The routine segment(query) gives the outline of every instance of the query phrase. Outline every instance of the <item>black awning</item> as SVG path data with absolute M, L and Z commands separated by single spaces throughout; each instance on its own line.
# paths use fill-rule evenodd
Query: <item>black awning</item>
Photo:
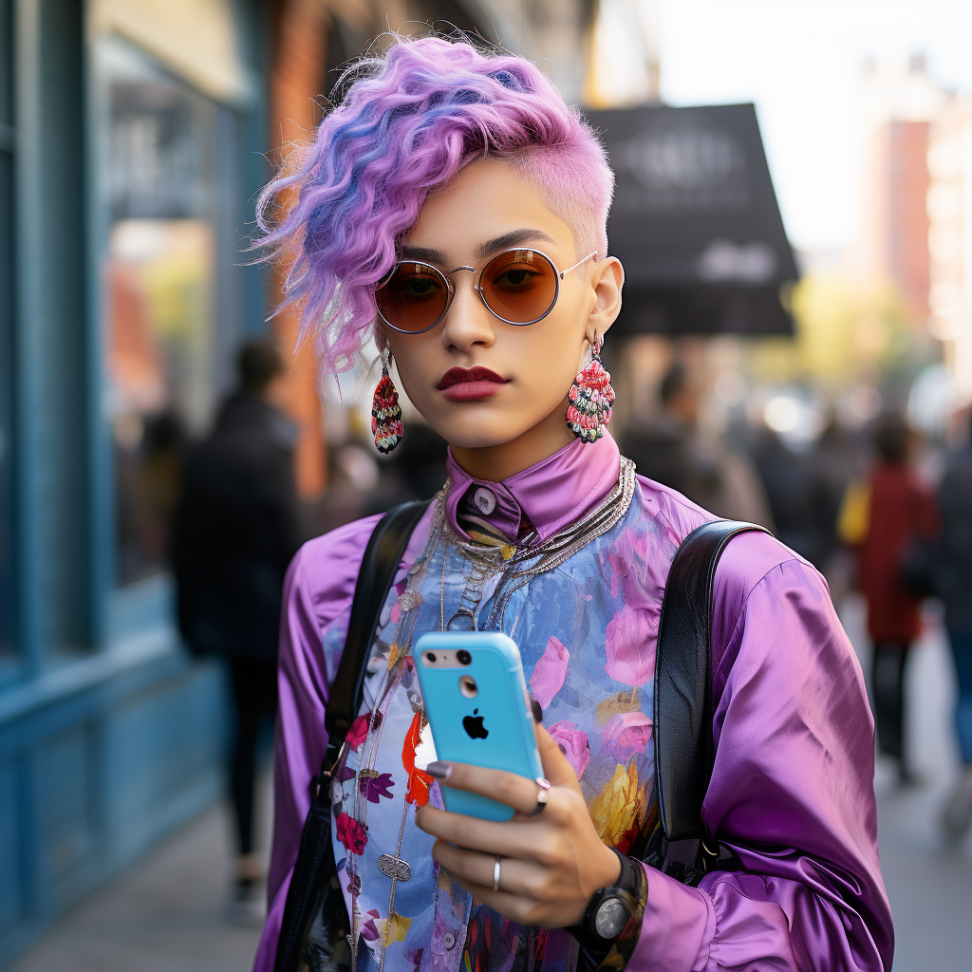
M 589 112 L 588 117 L 606 145 L 618 181 L 608 226 L 610 251 L 623 262 L 626 273 L 624 305 L 614 333 L 715 334 L 791 334 L 792 320 L 780 301 L 781 289 L 799 275 L 785 234 L 764 153 L 753 104 L 683 108 L 655 107 Z

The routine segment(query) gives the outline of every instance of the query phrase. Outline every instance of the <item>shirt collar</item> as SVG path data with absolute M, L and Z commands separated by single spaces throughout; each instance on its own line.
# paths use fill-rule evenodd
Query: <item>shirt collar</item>
M 460 467 L 448 450 L 448 470 L 452 485 L 446 503 L 446 514 L 452 527 L 462 535 L 466 535 L 457 522 L 457 512 L 463 503 L 478 507 L 476 512 L 509 538 L 514 539 L 518 536 L 522 511 L 536 529 L 538 542 L 545 541 L 598 505 L 610 492 L 620 476 L 620 454 L 614 439 L 605 431 L 604 437 L 591 444 L 576 440 L 526 470 L 499 482 L 473 478 Z M 486 489 L 495 501 L 495 506 L 481 493 L 476 503 L 477 492 Z

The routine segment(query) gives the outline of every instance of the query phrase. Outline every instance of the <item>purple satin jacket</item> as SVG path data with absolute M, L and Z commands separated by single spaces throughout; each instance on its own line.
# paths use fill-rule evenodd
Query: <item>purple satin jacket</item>
M 653 765 L 650 708 L 658 614 L 670 561 L 681 539 L 711 516 L 668 488 L 634 475 L 609 436 L 590 446 L 576 442 L 501 484 L 473 480 L 450 458 L 450 486 L 414 532 L 381 623 L 362 721 L 335 797 L 335 853 L 349 908 L 359 913 L 359 969 L 377 968 L 381 943 L 389 969 L 460 969 L 509 969 L 526 932 L 473 902 L 431 863 L 425 838 L 408 815 L 427 798 L 440 805 L 437 787 L 415 770 L 420 764 L 406 730 L 422 724 L 409 664 L 396 640 L 415 565 L 433 565 L 417 599 L 447 618 L 463 591 L 445 545 L 431 542 L 437 534 L 469 539 L 470 515 L 515 544 L 542 544 L 618 497 L 619 483 L 628 482 L 622 519 L 560 567 L 526 585 L 496 625 L 515 632 L 531 688 L 544 707 L 544 721 L 577 773 L 602 840 L 618 848 L 650 814 Z M 892 918 L 879 866 L 873 784 L 873 727 L 861 671 L 821 575 L 805 560 L 766 534 L 749 533 L 733 539 L 723 556 L 716 575 L 712 640 L 715 762 L 702 814 L 710 832 L 734 849 L 743 869 L 710 873 L 693 889 L 647 866 L 640 934 L 626 957 L 631 972 L 700 972 L 704 970 L 889 970 L 893 951 Z M 270 909 L 255 962 L 255 972 L 271 972 L 289 882 L 309 801 L 308 782 L 318 772 L 326 744 L 324 713 L 343 644 L 359 563 L 378 517 L 370 517 L 308 542 L 294 558 L 286 585 L 279 660 L 279 712 L 276 737 L 274 838 L 269 883 Z M 547 970 L 570 968 L 570 937 L 559 930 L 529 940 Z M 381 851 L 411 861 L 411 878 L 385 910 L 388 879 L 371 865 Z M 383 703 L 393 676 L 400 701 Z M 370 731 L 381 711 L 382 734 Z

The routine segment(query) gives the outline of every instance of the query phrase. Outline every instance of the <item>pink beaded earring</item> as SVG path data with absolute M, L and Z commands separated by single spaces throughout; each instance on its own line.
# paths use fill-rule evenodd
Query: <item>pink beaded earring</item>
M 610 421 L 615 394 L 610 382 L 610 374 L 604 369 L 600 359 L 600 353 L 604 340 L 595 332 L 591 348 L 592 358 L 589 364 L 576 375 L 568 394 L 569 403 L 566 414 L 566 422 L 576 437 L 587 443 L 592 443 L 603 437 L 603 426 Z
M 402 439 L 404 432 L 401 409 L 398 403 L 398 392 L 389 374 L 390 355 L 387 348 L 381 351 L 382 363 L 382 376 L 375 391 L 373 401 L 371 427 L 377 449 L 384 454 L 392 452 Z

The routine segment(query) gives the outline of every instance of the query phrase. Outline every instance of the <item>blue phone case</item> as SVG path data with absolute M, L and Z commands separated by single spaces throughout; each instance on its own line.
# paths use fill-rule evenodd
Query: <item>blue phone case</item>
M 487 768 L 506 770 L 534 780 L 542 775 L 542 766 L 536 744 L 532 711 L 517 646 L 507 635 L 493 632 L 441 632 L 422 635 L 413 649 L 417 673 L 438 759 L 473 764 Z M 514 815 L 511 807 L 488 798 L 443 786 L 443 800 L 447 810 L 492 821 L 506 821 Z M 423 664 L 423 652 L 466 649 L 472 657 L 471 665 L 451 668 L 431 668 Z M 460 690 L 460 680 L 464 675 L 473 677 L 479 689 L 475 698 L 467 698 Z

